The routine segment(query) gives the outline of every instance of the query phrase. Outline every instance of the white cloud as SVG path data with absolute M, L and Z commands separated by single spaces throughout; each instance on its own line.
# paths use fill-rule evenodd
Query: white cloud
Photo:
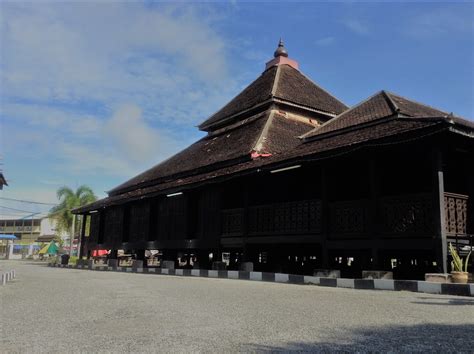
M 130 101 L 136 102 L 146 113 L 155 112 L 155 116 L 145 115 L 149 119 L 175 124 L 196 124 L 214 110 L 233 88 L 234 83 L 228 75 L 225 40 L 213 27 L 213 23 L 192 7 L 149 7 L 135 3 L 106 3 L 96 4 L 83 2 L 70 4 L 37 4 L 19 5 L 11 3 L 2 3 L 1 41 L 2 45 L 2 66 L 1 83 L 6 99 L 25 99 L 36 103 L 55 102 L 71 104 L 92 103 L 108 108 Z M 202 92 L 200 96 L 187 94 L 194 91 Z
M 460 7 L 456 12 L 455 8 L 450 8 L 442 7 L 419 14 L 414 15 L 408 22 L 408 26 L 404 27 L 403 31 L 408 35 L 414 38 L 421 39 L 434 38 L 443 35 L 455 34 L 458 35 L 463 34 L 471 36 L 474 34 L 474 17 L 472 16 L 474 9 L 474 4 L 457 4 L 460 5 L 468 5 Z
M 135 105 L 129 104 L 122 106 L 117 110 L 109 121 L 105 124 L 104 131 L 104 136 L 109 136 L 121 152 L 121 155 L 134 162 L 139 162 L 144 160 L 148 160 L 158 152 L 160 152 L 167 149 L 162 146 L 170 144 L 162 144 L 168 139 L 156 129 L 149 126 L 147 122 L 143 119 L 141 109 Z
M 362 35 L 366 35 L 370 33 L 370 29 L 369 29 L 368 25 L 357 19 L 347 19 L 343 21 L 342 20 L 342 24 L 346 26 L 348 29 L 357 34 Z
M 315 44 L 319 46 L 327 46 L 333 44 L 335 41 L 335 37 L 329 36 L 327 37 L 320 38 L 315 41 Z

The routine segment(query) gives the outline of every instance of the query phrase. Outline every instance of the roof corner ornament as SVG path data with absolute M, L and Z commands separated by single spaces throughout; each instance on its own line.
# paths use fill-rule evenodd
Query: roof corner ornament
M 274 53 L 274 57 L 276 58 L 280 56 L 287 57 L 288 57 L 288 53 L 285 47 L 284 46 L 283 40 L 280 38 L 277 49 L 276 50 Z
M 299 67 L 298 62 L 292 59 L 288 58 L 288 52 L 284 46 L 283 40 L 280 38 L 277 49 L 275 50 L 274 54 L 274 58 L 273 58 L 269 61 L 266 63 L 265 70 L 269 69 L 270 67 L 282 65 L 284 64 L 292 67 L 297 70 L 299 70 Z

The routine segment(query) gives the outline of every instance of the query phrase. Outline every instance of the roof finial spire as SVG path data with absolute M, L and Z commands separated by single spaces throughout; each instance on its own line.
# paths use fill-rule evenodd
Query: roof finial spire
M 279 43 L 277 48 L 275 52 L 274 53 L 274 57 L 276 58 L 280 56 L 287 57 L 288 57 L 288 53 L 284 45 L 282 38 L 280 37 Z

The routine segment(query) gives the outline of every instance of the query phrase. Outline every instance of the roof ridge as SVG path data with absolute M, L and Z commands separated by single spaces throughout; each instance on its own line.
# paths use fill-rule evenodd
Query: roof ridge
M 266 138 L 266 136 L 273 121 L 275 111 L 274 109 L 270 109 L 270 114 L 268 117 L 267 121 L 264 126 L 254 144 L 252 144 L 252 148 L 250 152 L 249 153 L 253 151 L 260 152 L 263 146 L 263 144 Z
M 447 116 L 451 114 L 438 108 L 432 106 L 406 97 L 392 92 L 386 91 L 385 91 L 389 96 L 392 95 L 400 98 L 407 101 L 417 104 L 421 106 L 427 107 L 434 110 L 438 111 L 445 114 Z
M 370 96 L 364 100 L 353 106 L 349 108 L 345 111 L 333 118 L 324 123 L 318 127 L 304 134 L 299 137 L 300 139 L 304 139 L 308 136 L 320 129 L 330 124 L 356 108 L 364 104 L 369 101 L 373 98 L 383 93 L 383 89 Z
M 232 131 L 255 121 L 256 120 L 260 119 L 265 115 L 266 111 L 262 111 L 248 117 L 242 120 L 236 121 L 235 123 L 228 125 L 224 126 L 221 128 L 208 132 L 208 134 L 202 139 L 218 136 L 230 131 Z
M 394 114 L 396 111 L 396 113 L 400 112 L 400 108 L 398 106 L 394 101 L 388 92 L 384 90 L 382 90 L 383 95 L 385 96 L 389 104 L 394 111 Z
M 281 65 L 279 65 L 278 64 L 276 73 L 275 75 L 273 84 L 271 92 L 271 96 L 272 98 L 275 97 L 275 94 L 277 90 L 279 82 L 281 69 Z

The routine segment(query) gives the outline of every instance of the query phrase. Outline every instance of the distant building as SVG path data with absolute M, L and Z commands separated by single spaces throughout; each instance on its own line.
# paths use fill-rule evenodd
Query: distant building
M 23 244 L 36 242 L 40 236 L 53 236 L 56 232 L 54 225 L 54 221 L 48 218 L 35 218 L 31 219 L 6 219 L 0 220 L 0 234 L 12 234 L 16 236 L 18 240 L 15 242 L 17 243 L 21 242 Z

